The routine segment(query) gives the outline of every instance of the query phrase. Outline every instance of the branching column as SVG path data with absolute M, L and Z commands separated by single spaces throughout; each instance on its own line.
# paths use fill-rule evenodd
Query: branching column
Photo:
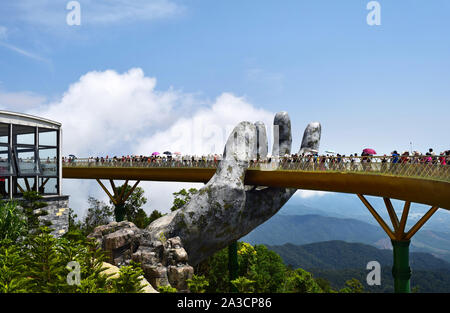
M 124 221 L 126 214 L 125 207 L 125 203 L 133 192 L 141 180 L 136 181 L 136 183 L 126 192 L 128 184 L 128 179 L 121 187 L 117 188 L 113 180 L 111 178 L 110 181 L 111 187 L 113 191 L 113 196 L 105 186 L 100 180 L 101 179 L 96 179 L 99 184 L 108 196 L 115 207 L 115 218 L 117 222 Z
M 405 203 L 400 221 L 399 221 L 392 204 L 389 198 L 383 198 L 393 227 L 393 231 L 376 211 L 363 195 L 358 194 L 358 196 L 389 237 L 391 240 L 393 248 L 393 264 L 392 273 L 394 280 L 394 289 L 396 293 L 410 293 L 410 284 L 411 270 L 409 266 L 409 251 L 410 241 L 413 236 L 429 219 L 433 214 L 437 211 L 438 207 L 434 206 L 427 212 L 424 215 L 409 231 L 405 233 L 405 228 L 410 207 L 411 202 L 407 201 Z

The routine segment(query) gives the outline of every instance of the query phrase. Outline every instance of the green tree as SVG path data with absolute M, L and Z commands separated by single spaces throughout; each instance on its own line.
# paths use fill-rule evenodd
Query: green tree
M 143 209 L 139 209 L 134 219 L 130 220 L 132 222 L 138 227 L 141 228 L 145 228 L 151 223 L 155 220 L 165 215 L 160 212 L 156 210 L 153 210 L 149 217 L 147 215 Z
M 281 257 L 273 251 L 269 250 L 266 246 L 262 245 L 255 245 L 254 247 L 257 255 L 255 267 L 254 266 L 255 273 L 253 276 L 255 280 L 255 287 L 257 292 L 264 293 L 271 293 L 282 292 L 286 275 L 286 268 Z
M 27 272 L 30 278 L 30 292 L 56 292 L 67 284 L 63 277 L 65 278 L 65 272 L 64 268 L 65 264 L 62 264 L 56 246 L 57 239 L 50 235 L 51 230 L 46 227 L 42 227 L 37 235 L 32 235 L 27 242 L 28 249 L 27 258 Z
M 158 292 L 163 293 L 177 293 L 178 291 L 177 289 L 172 287 L 173 286 L 168 285 L 166 286 L 158 286 Z
M 231 282 L 235 287 L 239 293 L 251 293 L 255 292 L 255 288 L 254 287 L 255 281 L 249 279 L 243 276 L 239 276 L 238 278 L 231 281 Z
M 69 226 L 68 227 L 68 232 L 66 232 L 63 236 L 63 237 L 74 241 L 81 240 L 88 234 L 85 234 L 83 230 L 83 225 L 81 221 L 77 220 L 78 216 L 74 213 L 73 209 L 69 208 L 68 217 Z
M 17 202 L 13 201 L 0 201 L 0 240 L 10 240 L 13 242 L 17 241 L 20 237 L 24 236 L 27 232 L 27 220 L 25 216 L 22 211 L 19 207 Z
M 179 209 L 180 208 L 190 201 L 192 196 L 198 192 L 198 190 L 194 188 L 190 188 L 189 190 L 183 189 L 178 192 L 174 192 L 173 195 L 174 196 L 173 205 L 171 208 L 172 212 Z
M 136 263 L 132 263 L 131 265 L 127 266 L 123 266 L 120 268 L 119 277 L 112 280 L 112 285 L 114 292 L 119 293 L 143 293 L 143 287 L 141 283 L 143 277 L 143 271 L 140 266 Z
M 88 199 L 89 207 L 83 221 L 82 228 L 84 234 L 88 234 L 92 232 L 94 228 L 98 226 L 107 224 L 111 222 L 114 214 L 113 208 L 105 203 L 94 198 L 90 196 Z
M 140 213 L 140 211 L 147 202 L 147 198 L 144 195 L 144 189 L 140 187 L 136 187 L 124 203 L 114 205 L 110 200 L 110 204 L 114 206 L 114 211 L 115 217 L 118 222 L 126 219 L 129 221 L 133 222 L 136 218 L 139 212 L 142 216 L 143 209 Z M 124 186 L 123 185 L 117 188 L 117 194 L 127 195 L 133 187 L 128 184 Z
M 330 281 L 329 281 L 326 279 L 319 277 L 317 278 L 315 278 L 316 283 L 318 284 L 323 291 L 323 292 L 328 293 L 332 293 L 336 292 L 332 289 Z
M 147 226 L 157 219 L 167 214 L 163 214 L 157 210 L 153 210 L 149 217 L 148 218 L 148 222 Z
M 118 278 L 114 278 L 109 274 L 102 273 L 106 270 L 103 263 L 106 259 L 105 252 L 98 248 L 95 242 L 87 239 L 75 241 L 64 238 L 54 238 L 50 233 L 50 229 L 46 227 L 41 227 L 39 232 L 28 236 L 23 242 L 14 243 L 8 240 L 0 241 L 0 292 L 4 293 L 19 292 L 30 292 L 41 293 L 45 292 L 58 293 L 79 293 L 142 292 L 141 282 L 143 272 L 137 264 L 131 264 L 131 266 L 121 267 Z M 66 267 L 70 261 L 76 261 L 80 266 L 80 285 L 68 284 L 67 279 L 72 269 Z
M 25 259 L 19 247 L 14 244 L 9 240 L 5 239 L 5 240 L 0 241 L 0 293 L 22 293 L 28 291 L 29 283 L 29 279 L 23 274 L 26 273 Z
M 290 270 L 284 264 L 280 256 L 263 245 L 257 245 L 253 246 L 247 243 L 242 242 L 238 242 L 239 280 L 233 285 L 240 284 L 238 289 L 260 293 L 289 292 L 322 292 L 322 290 L 311 274 L 301 269 L 297 270 Z M 227 248 L 224 248 L 213 255 L 195 267 L 196 275 L 203 275 L 209 284 L 206 288 L 206 292 L 230 292 L 230 285 L 228 279 L 228 257 Z
M 204 275 L 199 276 L 194 274 L 191 279 L 189 279 L 186 281 L 188 286 L 189 291 L 195 293 L 203 293 L 206 291 L 206 287 L 208 287 L 209 283 L 206 279 Z
M 209 284 L 206 288 L 206 292 L 214 293 L 218 293 L 229 292 L 230 284 L 228 279 L 229 275 L 228 268 L 228 251 L 226 247 L 208 258 L 196 266 L 194 270 L 197 275 L 203 275 L 207 280 Z
M 69 225 L 68 229 L 69 231 L 74 230 L 81 230 L 82 226 L 82 223 L 77 219 L 78 217 L 78 215 L 73 212 L 75 211 L 71 208 L 69 208 L 68 217 L 68 221 Z
M 43 216 L 48 215 L 47 211 L 41 209 L 47 206 L 47 203 L 42 201 L 43 197 L 39 193 L 35 191 L 27 191 L 23 193 L 23 200 L 20 201 L 20 205 L 21 205 L 24 211 L 25 216 L 26 216 L 28 232 L 32 232 L 31 233 L 39 231 L 41 224 L 39 217 Z M 47 222 L 44 226 L 50 226 L 51 222 Z
M 364 291 L 364 287 L 361 282 L 357 279 L 356 278 L 352 278 L 352 279 L 346 281 L 345 286 L 343 289 L 339 290 L 340 293 L 363 293 Z
M 312 274 L 300 268 L 299 268 L 288 274 L 286 285 L 287 287 L 285 292 L 304 293 L 321 293 L 322 290 L 313 277 Z

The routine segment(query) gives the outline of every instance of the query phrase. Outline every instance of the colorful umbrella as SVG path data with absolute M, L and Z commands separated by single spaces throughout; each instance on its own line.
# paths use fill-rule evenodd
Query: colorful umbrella
M 152 155 L 159 155 L 161 153 L 157 152 L 153 152 Z
M 373 149 L 367 148 L 363 150 L 363 153 L 370 155 L 375 155 L 376 153 L 377 152 Z
M 179 155 L 181 155 L 181 152 L 174 152 L 174 154 Z

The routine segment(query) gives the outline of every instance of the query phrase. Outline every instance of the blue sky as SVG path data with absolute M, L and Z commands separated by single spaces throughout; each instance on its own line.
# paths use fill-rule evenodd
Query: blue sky
M 98 22 L 99 16 L 109 14 L 112 9 L 120 11 L 123 1 L 104 1 L 105 7 L 92 6 L 94 1 L 81 1 L 81 26 L 68 26 L 65 21 L 68 10 L 64 7 L 68 1 L 18 1 L 0 4 L 0 23 L 6 30 L 0 45 L 0 87 L 2 92 L 27 92 L 54 100 L 61 96 L 69 86 L 87 72 L 112 69 L 122 73 L 134 67 L 142 68 L 145 74 L 158 79 L 158 89 L 165 90 L 171 87 L 211 99 L 223 92 L 244 96 L 253 104 L 273 112 L 284 110 L 289 112 L 298 133 L 310 119 L 321 121 L 324 129 L 323 140 L 329 149 L 339 150 L 344 147 L 344 153 L 359 152 L 361 145 L 378 145 L 381 153 L 391 149 L 407 149 L 411 140 L 414 147 L 424 150 L 429 146 L 442 150 L 448 148 L 446 129 L 449 113 L 450 25 L 448 1 L 381 1 L 381 26 L 369 26 L 366 22 L 368 1 L 175 1 L 156 1 L 155 7 L 172 5 L 173 9 L 156 17 L 150 12 L 122 17 L 105 22 Z M 349 143 L 340 141 L 350 136 L 361 141 Z M 33 58 L 20 53 L 4 45 L 28 52 Z M 137 7 L 146 1 L 134 1 Z
M 83 155 L 102 153 L 118 154 L 143 149 L 142 142 L 153 143 L 152 149 L 157 149 L 155 138 L 183 119 L 193 119 L 206 109 L 212 119 L 214 105 L 229 107 L 237 119 L 265 118 L 281 110 L 290 112 L 293 128 L 294 150 L 299 146 L 304 128 L 309 121 L 320 121 L 323 127 L 321 150 L 331 149 L 348 155 L 369 146 L 381 153 L 409 149 L 411 141 L 415 150 L 426 151 L 430 146 L 439 152 L 449 148 L 448 130 L 450 107 L 450 2 L 446 0 L 381 0 L 381 26 L 369 26 L 366 21 L 368 0 L 329 1 L 271 0 L 222 1 L 140 0 L 79 0 L 81 11 L 81 26 L 69 26 L 66 22 L 68 0 L 18 0 L 0 2 L 0 108 L 39 114 L 62 121 L 67 140 L 65 152 L 70 153 L 78 138 L 76 125 L 87 128 L 81 144 L 98 150 L 76 148 L 76 152 Z M 130 114 L 124 124 L 143 123 L 137 113 L 142 109 L 150 117 L 165 116 L 160 124 L 150 118 L 147 126 L 111 134 L 116 140 L 108 139 L 108 146 L 92 145 L 90 128 L 94 134 L 104 133 L 102 128 L 92 128 L 97 118 L 106 135 L 118 122 L 117 116 L 102 113 L 109 109 L 100 91 L 107 90 L 111 79 L 117 79 L 117 90 L 131 80 L 133 85 L 122 100 L 110 105 L 111 111 L 119 113 L 136 105 L 136 115 Z M 86 119 L 86 105 L 78 107 L 77 98 L 103 109 L 93 113 L 96 119 Z M 168 112 L 147 110 L 145 103 L 148 99 L 170 107 Z M 137 136 L 148 136 L 138 145 L 130 144 Z M 135 75 L 125 75 L 133 68 L 142 70 Z M 240 113 L 239 107 L 245 104 L 250 105 Z M 231 117 L 226 123 L 235 123 Z M 155 78 L 154 86 L 148 81 Z

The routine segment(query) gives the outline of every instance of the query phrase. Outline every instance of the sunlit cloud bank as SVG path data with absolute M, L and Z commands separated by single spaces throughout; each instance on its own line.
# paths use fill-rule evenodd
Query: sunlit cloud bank
M 148 155 L 155 151 L 179 151 L 184 154 L 197 154 L 222 153 L 225 142 L 233 127 L 243 120 L 254 122 L 263 121 L 267 127 L 270 136 L 274 113 L 257 107 L 249 102 L 243 97 L 236 96 L 231 93 L 223 93 L 212 101 L 196 99 L 193 95 L 172 89 L 163 91 L 156 89 L 157 80 L 153 77 L 147 77 L 141 69 L 134 68 L 122 74 L 112 70 L 87 73 L 71 85 L 58 101 L 38 106 L 26 112 L 61 122 L 63 126 L 63 155 L 74 154 L 79 157 L 125 155 L 129 154 Z M 65 180 L 63 188 L 65 193 L 71 195 L 70 205 L 81 217 L 87 206 L 86 202 L 89 195 L 108 201 L 107 197 L 95 181 Z M 156 209 L 167 212 L 171 205 L 173 192 L 192 185 L 177 183 L 147 183 L 140 183 L 145 188 L 149 201 L 147 210 Z

